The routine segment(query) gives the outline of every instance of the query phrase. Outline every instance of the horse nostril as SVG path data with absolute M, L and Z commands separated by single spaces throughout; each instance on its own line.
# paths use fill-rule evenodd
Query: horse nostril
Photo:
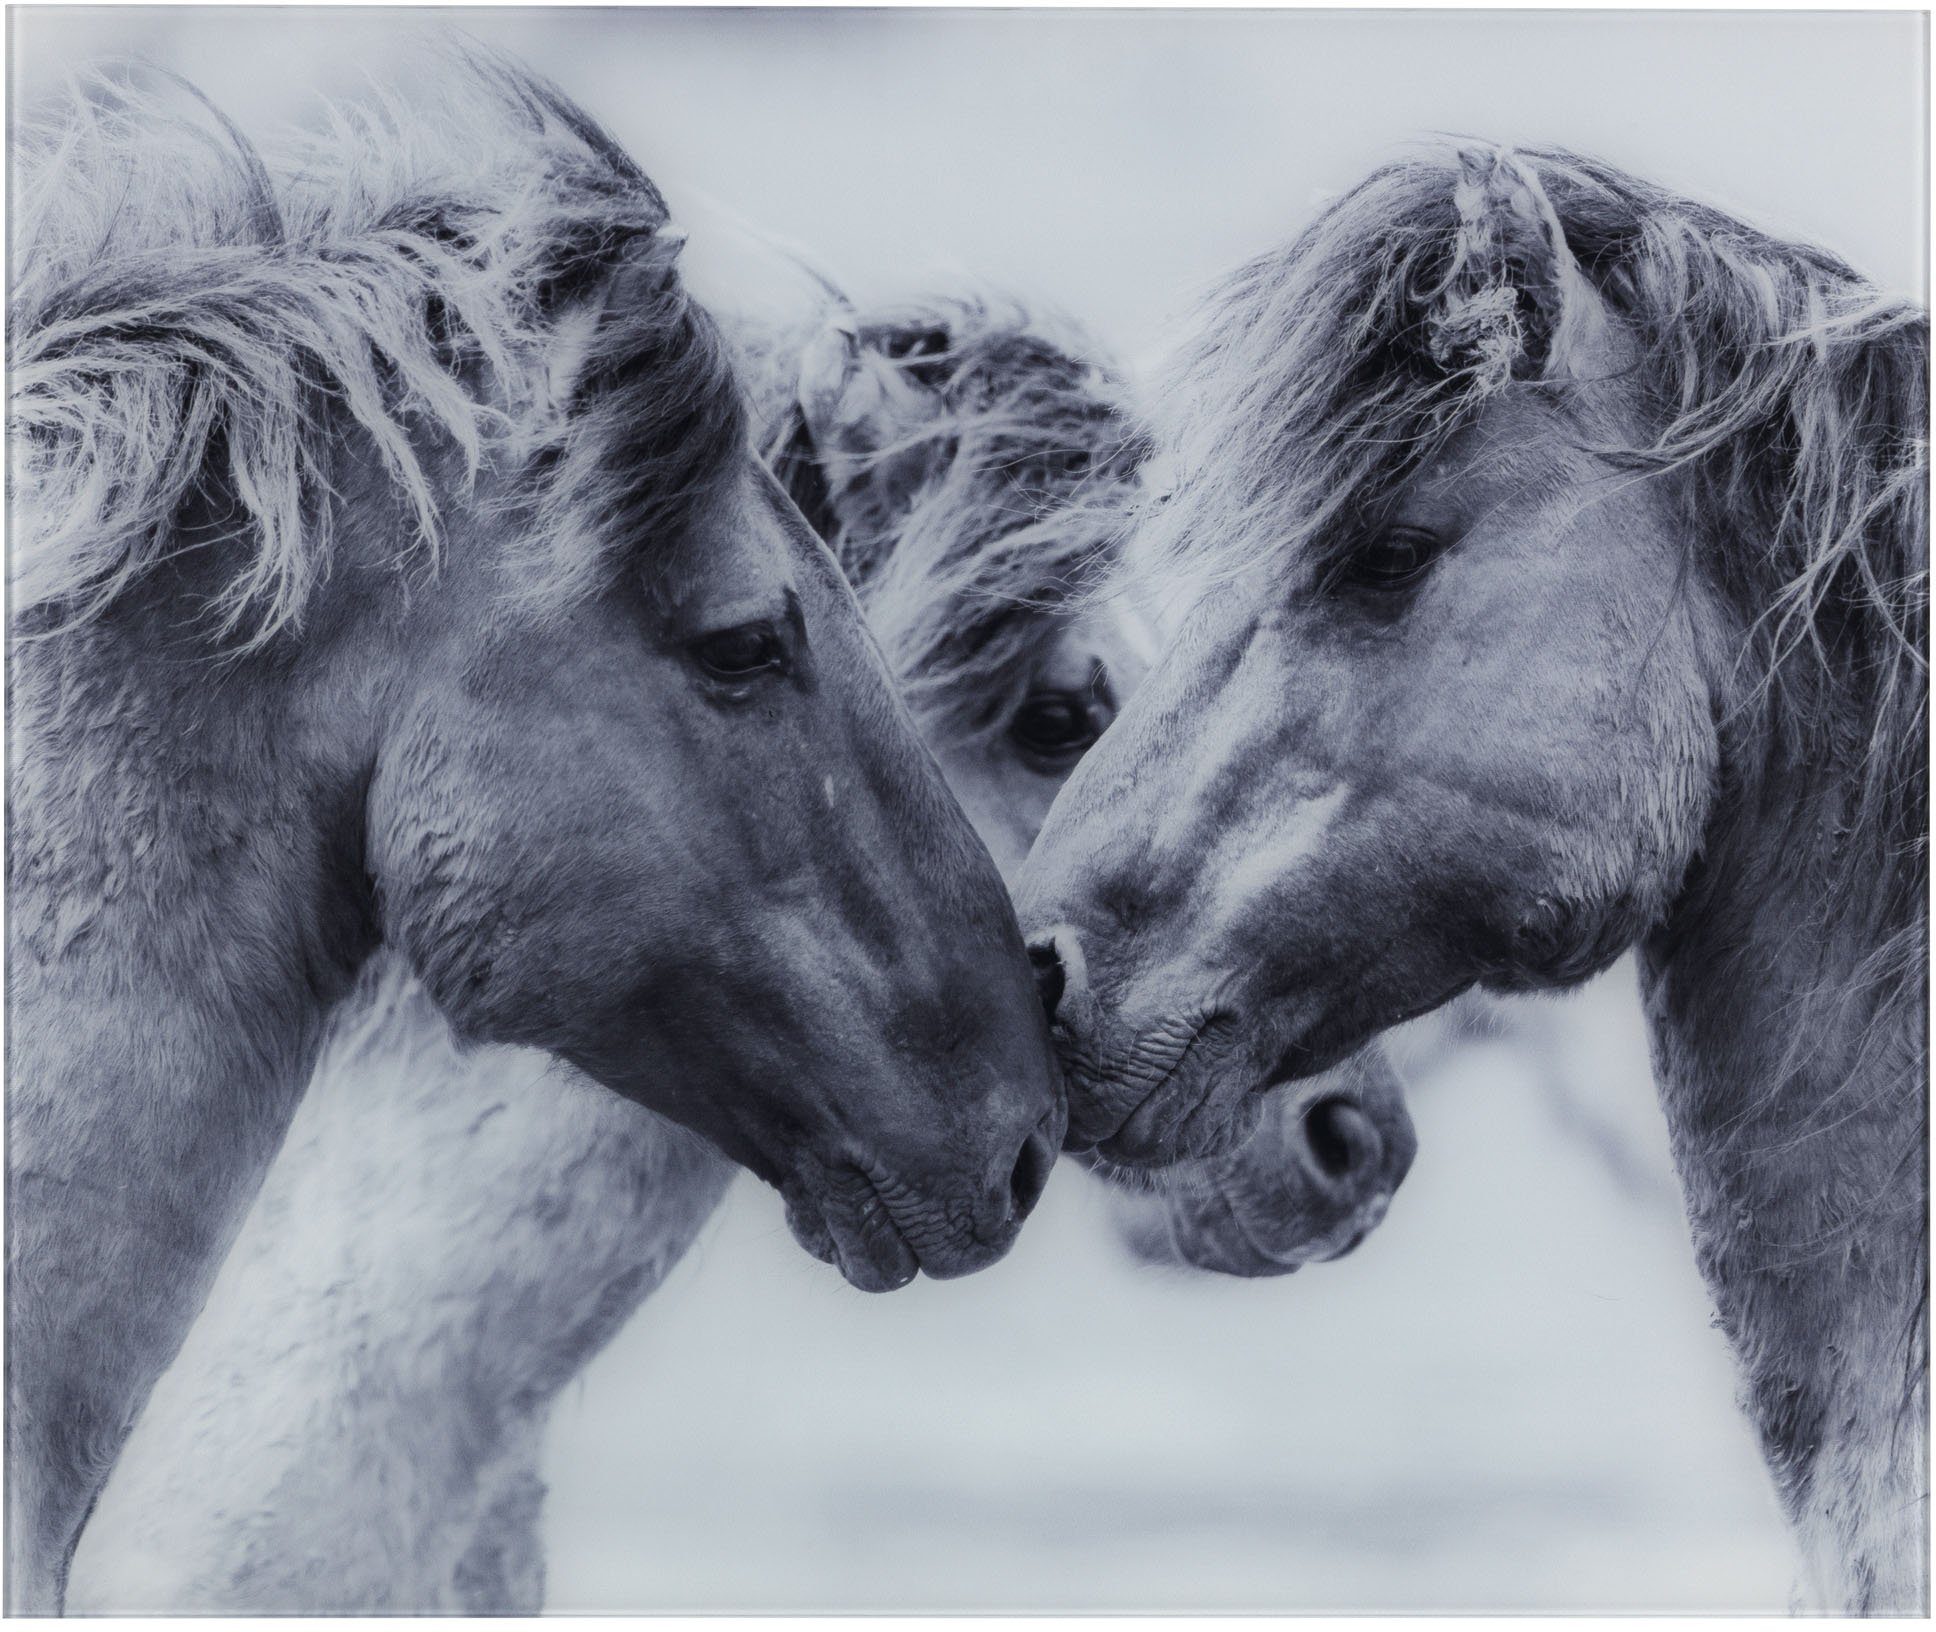
M 1045 936 L 1030 944 L 1028 954 L 1034 974 L 1037 993 L 1047 1020 L 1052 1024 L 1066 987 L 1066 974 L 1063 963 L 1052 936 Z
M 1057 1156 L 1057 1147 L 1044 1132 L 1039 1129 L 1025 1141 L 1011 1176 L 1011 1216 L 1018 1221 L 1027 1216 L 1042 1194 Z
M 1303 1114 L 1303 1128 L 1308 1146 L 1321 1172 L 1332 1179 L 1341 1179 L 1374 1166 L 1383 1144 L 1373 1123 L 1355 1103 L 1335 1096 L 1316 1100 Z

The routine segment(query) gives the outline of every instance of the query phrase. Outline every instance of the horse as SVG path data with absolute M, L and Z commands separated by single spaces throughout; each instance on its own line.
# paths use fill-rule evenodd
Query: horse
M 801 1244 L 870 1290 L 980 1269 L 1005 1253 L 1055 1159 L 1064 1111 L 1034 980 L 1000 875 L 924 750 L 834 563 L 756 455 L 726 345 L 684 288 L 658 190 L 601 128 L 549 84 L 481 53 L 351 109 L 273 158 L 185 86 L 96 79 L 18 135 L 9 468 L 15 526 L 10 784 L 9 1582 L 17 1611 L 55 1611 L 77 1533 L 153 1380 L 176 1349 L 289 1123 L 330 1011 L 379 945 L 394 948 L 462 1038 L 540 1048 L 692 1129 L 781 1191 Z
M 176 1366 L 160 1383 L 77 1554 L 74 1603 L 88 1609 L 536 1611 L 545 1595 L 539 1452 L 551 1403 L 697 1238 L 730 1178 L 730 1166 L 675 1124 L 574 1082 L 570 1070 L 530 1050 L 462 1050 L 405 970 L 373 963 L 364 992 L 343 1007 L 284 1150 Z M 733 328 L 764 446 L 849 568 L 925 737 L 992 852 L 1018 865 L 1051 794 L 1140 677 L 1146 643 L 1132 613 L 1083 593 L 1107 571 L 1134 494 L 1143 443 L 1125 387 L 1079 330 L 1018 302 L 933 298 L 861 312 L 844 307 L 807 330 L 748 321 Z M 1296 1130 L 1364 1126 L 1395 1153 L 1411 1138 L 1396 1084 L 1369 1054 L 1327 1112 L 1285 1102 L 1291 1121 L 1257 1155 L 1321 1177 L 1308 1193 L 1260 1174 L 1244 1240 L 1196 1254 L 1204 1266 L 1245 1273 L 1336 1250 L 1336 1213 L 1374 1224 L 1389 1193 L 1301 1152 Z M 1169 1195 L 1139 1191 L 1128 1204 L 1132 1227 L 1193 1241 L 1209 1174 Z M 290 1218 L 327 1252 L 292 1253 Z
M 1469 989 L 1571 986 L 1633 947 L 1695 1247 L 1816 1601 L 1846 1611 L 1911 1613 L 1926 1605 L 1927 315 L 1821 249 L 1781 239 L 1597 160 L 1554 149 L 1441 148 L 1378 170 L 1213 296 L 1165 397 L 1176 484 L 1140 541 L 1151 559 L 1187 564 L 1201 595 L 1144 686 L 1057 801 L 1018 889 L 1025 926 L 1084 1000 L 1061 1018 L 1073 1128 L 1122 1159 L 1157 1159 L 1242 1127 L 1247 1088 L 1305 1076 L 1381 1030 Z

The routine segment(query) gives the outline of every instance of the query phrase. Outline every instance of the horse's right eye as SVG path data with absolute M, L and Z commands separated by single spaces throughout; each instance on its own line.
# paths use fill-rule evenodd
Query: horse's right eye
M 1344 561 L 1338 577 L 1346 583 L 1376 590 L 1397 590 L 1410 587 L 1426 575 L 1445 547 L 1436 535 L 1416 527 L 1395 527 L 1364 544 Z
M 724 681 L 743 681 L 759 674 L 780 669 L 784 661 L 784 649 L 775 631 L 766 623 L 753 623 L 715 632 L 692 642 L 691 652 L 699 667 L 711 677 Z
M 1094 744 L 1109 721 L 1107 708 L 1101 699 L 1091 694 L 1065 691 L 1039 691 L 1031 694 L 1017 711 L 1009 726 L 1009 737 L 1038 768 L 1051 771 L 1066 771 Z

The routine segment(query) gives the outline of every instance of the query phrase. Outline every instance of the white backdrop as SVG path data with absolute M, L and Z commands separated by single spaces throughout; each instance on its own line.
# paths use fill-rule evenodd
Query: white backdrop
M 1422 1154 L 1385 1227 L 1347 1262 L 1248 1285 L 1136 1270 L 1113 1251 L 1092 1186 L 1063 1171 L 1011 1260 L 978 1278 L 867 1300 L 790 1244 L 774 1197 L 744 1182 L 695 1255 L 563 1402 L 548 1458 L 554 1608 L 1716 1608 L 1781 1611 L 1789 1594 L 1788 1555 L 1685 1244 L 1626 973 L 1585 995 L 1562 1067 L 1575 1095 L 1613 1121 L 1642 1172 L 1624 1182 L 1560 1119 L 1532 1061 L 1498 1044 L 1470 1049 L 1416 1085 Z M 615 129 L 693 221 L 696 280 L 734 284 L 745 242 L 706 229 L 718 206 L 809 247 L 861 293 L 891 293 L 964 273 L 1059 303 L 1124 352 L 1143 357 L 1203 279 L 1294 230 L 1321 196 L 1432 129 L 1571 144 L 1830 246 L 1893 287 L 1924 290 L 1922 19 L 1901 14 L 734 12 L 445 12 L 550 73 Z M 137 50 L 194 78 L 249 126 L 302 113 L 306 98 L 403 59 L 422 12 L 26 8 L 9 12 L 16 95 L 91 52 Z

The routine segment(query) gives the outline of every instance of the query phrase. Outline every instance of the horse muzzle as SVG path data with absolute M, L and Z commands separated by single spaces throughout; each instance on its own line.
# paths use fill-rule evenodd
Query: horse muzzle
M 1065 1115 L 1059 1103 L 1025 1138 L 1010 1168 L 975 1194 L 915 1184 L 868 1163 L 848 1162 L 827 1166 L 803 1161 L 781 1186 L 789 1226 L 800 1245 L 813 1256 L 836 1267 L 853 1286 L 868 1293 L 896 1290 L 924 1272 L 933 1279 L 953 1279 L 990 1266 L 1007 1253 L 1047 1184 L 1061 1143 Z
M 1189 1164 L 1166 1191 L 1120 1208 L 1119 1233 L 1133 1254 L 1146 1262 L 1180 1264 L 1211 1272 L 1248 1278 L 1280 1276 L 1310 1263 L 1344 1257 L 1381 1223 L 1416 1154 L 1416 1133 L 1393 1078 L 1376 1074 L 1367 1082 L 1337 1082 L 1338 1072 L 1297 1089 L 1279 1088 L 1258 1134 L 1243 1146 L 1214 1161 Z
M 1058 926 L 1031 939 L 1030 955 L 1068 1095 L 1068 1128 L 1064 1148 L 1127 1166 L 1165 1166 L 1180 1160 L 1210 1156 L 1240 1141 L 1255 1123 L 1255 1108 L 1247 1103 L 1241 1071 L 1231 1069 L 1240 1051 L 1236 1018 L 1207 1003 L 1133 1021 L 1105 1006 L 1092 984 L 1080 940 L 1069 926 Z

